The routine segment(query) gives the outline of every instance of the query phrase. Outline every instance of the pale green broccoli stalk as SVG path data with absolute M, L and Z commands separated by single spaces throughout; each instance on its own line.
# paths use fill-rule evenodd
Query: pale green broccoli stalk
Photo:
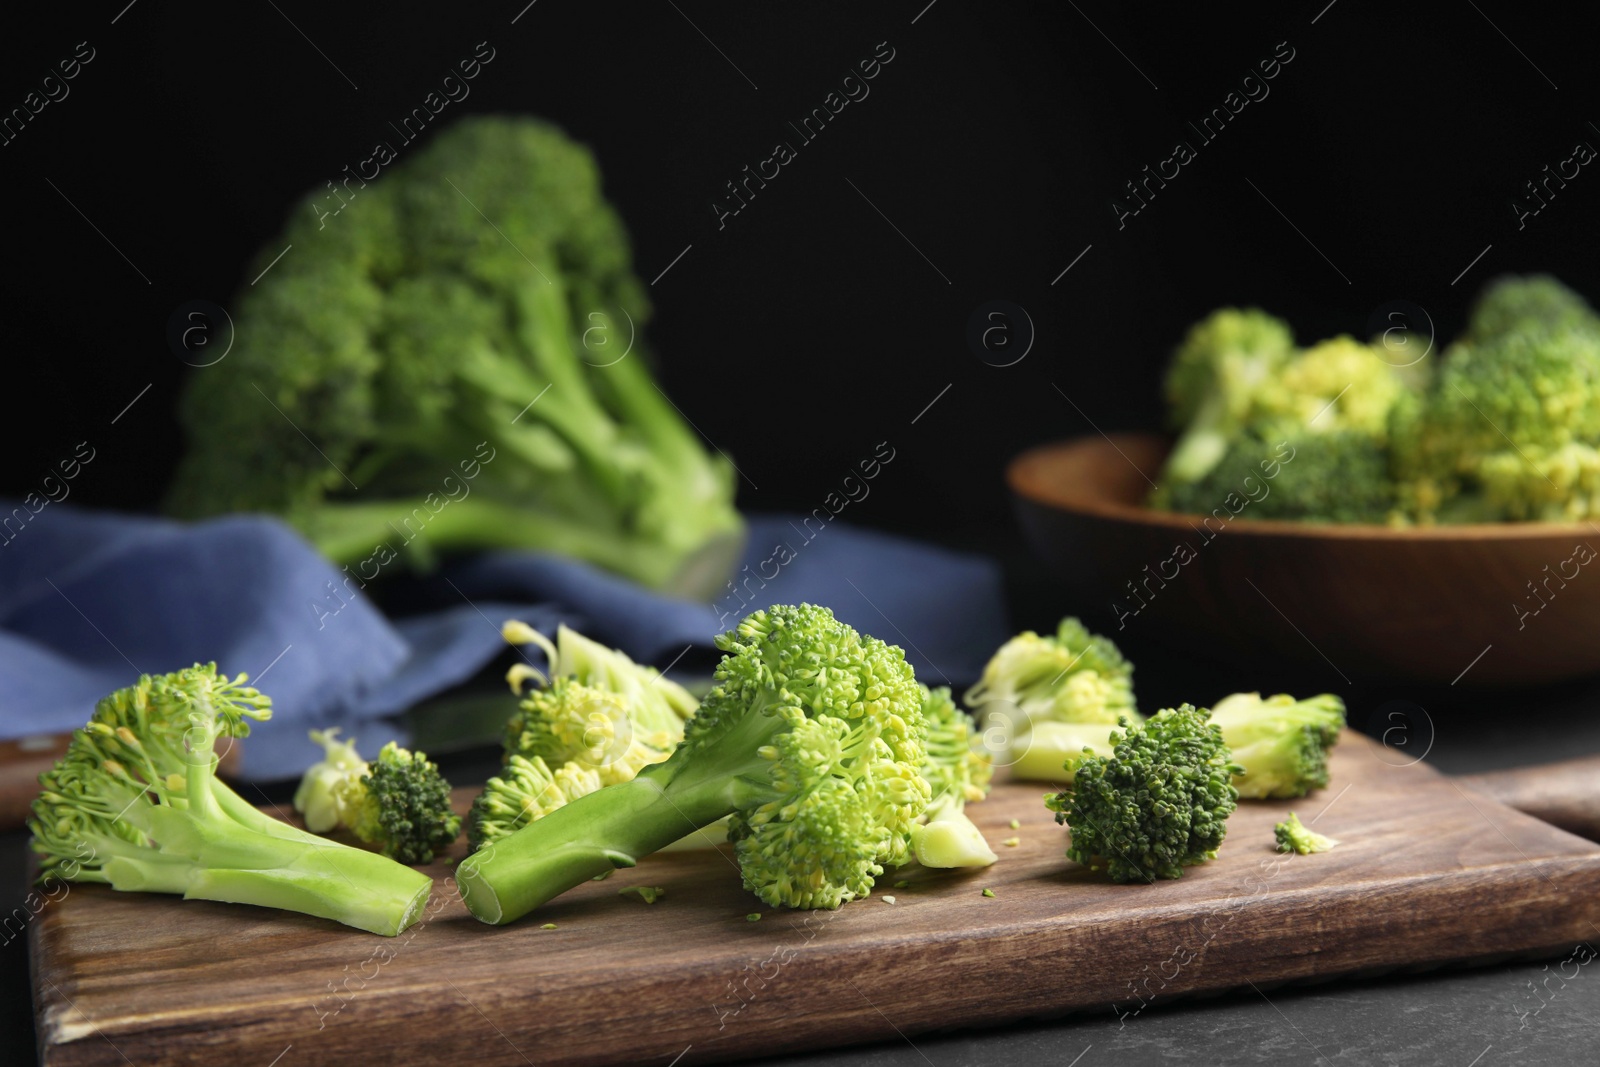
M 1302 824 L 1295 813 L 1291 811 L 1286 820 L 1276 824 L 1274 830 L 1277 850 L 1281 852 L 1293 852 L 1301 855 L 1325 852 L 1337 846 L 1340 842 L 1316 832 Z
M 474 848 L 508 835 L 570 801 L 601 787 L 631 780 L 643 767 L 666 760 L 684 736 L 684 722 L 699 705 L 691 694 L 655 670 L 561 625 L 554 643 L 524 623 L 512 619 L 502 626 L 503 637 L 513 645 L 537 645 L 545 652 L 549 678 L 523 662 L 513 666 L 507 677 L 516 692 L 528 679 L 541 683 L 527 693 L 505 728 L 503 773 L 489 780 L 468 816 L 468 836 Z
M 737 555 L 744 525 L 733 505 L 736 472 L 726 456 L 709 451 L 655 383 L 639 336 L 650 310 L 620 220 L 602 195 L 592 154 L 551 125 L 529 118 L 480 116 L 459 121 L 370 183 L 347 189 L 349 204 L 329 219 L 322 188 L 296 209 L 285 232 L 265 247 L 232 312 L 235 339 L 226 359 L 191 378 L 180 410 L 190 443 L 169 495 L 169 509 L 184 518 L 258 510 L 286 516 L 328 556 L 369 576 L 401 553 L 422 566 L 440 554 L 490 548 L 540 549 L 582 559 L 649 585 L 688 594 L 717 589 Z
M 1328 785 L 1328 753 L 1338 741 L 1345 723 L 1345 705 L 1337 695 L 1323 694 L 1299 700 L 1285 693 L 1263 698 L 1257 693 L 1236 693 L 1219 700 L 1211 709 L 1211 722 L 1219 727 L 1236 763 L 1244 769 L 1234 781 L 1240 795 L 1249 798 L 1294 798 Z
M 395 936 L 418 919 L 432 889 L 432 879 L 384 856 L 332 842 L 265 815 L 216 778 L 219 744 L 249 735 L 249 722 L 270 718 L 270 699 L 244 684 L 247 677 L 226 678 L 211 663 L 160 676 L 142 676 L 137 683 L 100 700 L 88 725 L 75 732 L 65 754 L 42 778 L 30 826 L 43 877 L 106 884 L 117 890 L 170 893 L 198 899 L 273 907 L 330 919 L 373 933 Z
M 423 753 L 412 753 L 390 741 L 370 764 L 360 758 L 351 742 L 337 740 L 338 729 L 310 732 L 311 741 L 323 745 L 325 757 L 306 771 L 293 799 L 295 809 L 304 815 L 308 829 L 322 834 L 341 827 L 350 830 L 358 839 L 378 847 L 386 856 L 406 864 L 427 864 L 459 835 L 462 819 L 451 809 L 449 784 Z
M 930 786 L 932 798 L 923 821 L 911 829 L 911 843 L 918 862 L 928 868 L 980 867 L 995 863 L 998 858 L 978 828 L 965 813 L 965 804 L 982 800 L 988 795 L 993 771 L 991 755 L 974 744 L 971 719 L 956 706 L 947 687 L 932 689 L 921 685 L 923 716 L 927 726 L 926 757 L 922 771 Z
M 466 906 L 478 919 L 495 924 L 510 923 L 569 888 L 638 859 L 726 816 L 732 816 L 729 833 L 746 888 L 768 905 L 828 909 L 867 894 L 885 867 L 902 864 L 910 857 L 910 830 L 929 803 L 931 789 L 923 774 L 926 729 L 920 690 L 901 650 L 852 630 L 825 608 L 802 604 L 754 612 L 716 642 L 726 654 L 716 670 L 716 684 L 687 726 L 685 739 L 667 761 L 646 767 L 637 777 L 577 798 L 516 832 L 477 851 L 458 867 L 457 878 Z
M 1175 353 L 1164 383 L 1173 425 L 1181 434 L 1166 463 L 1161 480 L 1164 488 L 1202 478 L 1222 459 L 1234 437 L 1244 428 L 1262 386 L 1278 373 L 1294 352 L 1294 337 L 1286 324 L 1261 310 L 1220 309 L 1193 327 Z
M 1018 778 L 1071 784 L 1079 765 L 1090 756 L 1110 757 L 1114 752 L 1114 740 L 1119 727 L 1102 723 L 1061 723 L 1048 721 L 1037 723 L 1029 734 L 1016 740 L 1011 747 L 1011 772 Z
M 1239 794 L 1229 779 L 1236 770 L 1219 728 L 1208 721 L 1207 713 L 1188 705 L 1161 711 L 1140 726 L 1124 720 L 1110 757 L 1088 756 L 1077 766 L 1072 789 L 1046 798 L 1046 806 L 1072 831 L 1067 856 L 1121 883 L 1181 878 L 1184 867 L 1214 859 L 1226 833 L 1226 821 L 1236 807 Z
M 1042 721 L 1115 723 L 1123 716 L 1139 721 L 1132 684 L 1133 667 L 1109 638 L 1091 633 L 1077 618 L 1063 618 L 1055 635 L 1043 636 L 1028 630 L 1007 641 L 989 660 L 978 683 L 964 694 L 965 705 L 985 715 L 987 725 L 1006 728 L 1017 738 Z

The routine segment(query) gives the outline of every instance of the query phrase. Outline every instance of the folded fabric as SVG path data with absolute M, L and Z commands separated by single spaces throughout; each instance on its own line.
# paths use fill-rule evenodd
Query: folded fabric
M 706 669 L 714 660 L 713 639 L 749 611 L 775 603 L 807 601 L 830 606 L 844 621 L 902 647 L 921 678 L 933 685 L 970 683 L 1006 634 L 998 568 L 988 560 L 834 523 L 818 531 L 781 515 L 751 518 L 744 563 L 712 605 L 671 598 L 570 559 L 537 553 L 495 552 L 454 561 L 406 589 L 407 613 L 390 619 L 363 593 L 359 580 L 322 558 L 293 530 L 274 518 L 237 516 L 193 524 L 57 505 L 0 543 L 0 739 L 69 731 L 86 721 L 95 700 L 145 674 L 214 660 L 227 673 L 245 672 L 274 700 L 274 716 L 240 746 L 244 777 L 263 780 L 297 776 L 316 754 L 304 736 L 309 728 L 338 724 L 373 750 L 391 737 L 406 740 L 401 724 L 381 721 L 472 678 L 505 650 L 498 631 L 505 618 L 518 617 L 549 633 L 560 621 L 660 667 Z

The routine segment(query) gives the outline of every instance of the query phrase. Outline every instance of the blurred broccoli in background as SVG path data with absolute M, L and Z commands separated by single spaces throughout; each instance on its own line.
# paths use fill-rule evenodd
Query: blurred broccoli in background
M 991 725 L 1002 725 L 1021 735 L 1041 721 L 1115 723 L 1124 716 L 1140 722 L 1132 686 L 1132 665 L 1109 638 L 1091 633 L 1076 617 L 1062 618 L 1055 635 L 1042 636 L 1030 630 L 1017 635 L 1000 647 L 987 663 L 979 682 L 967 690 L 962 700 L 970 708 L 987 716 Z M 1014 720 L 1000 723 L 999 715 Z
M 1219 311 L 1197 326 L 1176 352 L 1168 378 L 1168 402 L 1182 432 L 1149 503 L 1160 508 L 1206 515 L 1232 495 L 1249 502 L 1228 517 L 1393 524 L 1585 519 L 1600 514 L 1600 319 L 1583 299 L 1549 276 L 1499 278 L 1488 286 L 1472 311 L 1468 331 L 1445 350 L 1438 367 L 1393 365 L 1383 349 L 1342 336 L 1297 353 L 1266 345 L 1259 337 L 1288 338 L 1287 326 L 1272 332 L 1260 312 Z M 1250 362 L 1242 353 L 1273 352 Z M 1265 373 L 1239 373 L 1240 364 Z
M 354 196 L 336 219 L 321 218 L 312 198 L 258 257 L 257 268 L 272 268 L 242 293 L 233 311 L 236 341 L 225 360 L 192 377 L 181 408 L 190 443 L 169 495 L 169 510 L 185 518 L 259 510 L 286 516 L 335 562 L 381 567 L 395 557 L 402 540 L 411 560 L 425 566 L 439 553 L 485 548 L 528 548 L 583 559 L 652 586 L 691 594 L 719 586 L 738 549 L 743 525 L 733 505 L 733 468 L 725 456 L 710 454 L 651 377 L 635 333 L 650 316 L 644 289 L 632 273 L 625 229 L 603 197 L 594 158 L 555 127 L 530 118 L 477 117 L 457 123 Z

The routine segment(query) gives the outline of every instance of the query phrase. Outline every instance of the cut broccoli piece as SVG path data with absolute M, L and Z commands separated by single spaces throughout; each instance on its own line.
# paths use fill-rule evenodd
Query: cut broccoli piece
M 1110 757 L 1114 754 L 1114 738 L 1119 727 L 1101 723 L 1071 723 L 1041 722 L 1036 724 L 1030 734 L 1015 741 L 1011 748 L 1011 770 L 1015 777 L 1071 784 L 1080 764 L 1089 756 Z
M 666 895 L 666 891 L 663 887 L 641 886 L 632 886 L 619 890 L 619 895 L 635 895 L 646 904 L 652 904 Z
M 307 828 L 321 834 L 343 826 L 365 843 L 377 846 L 386 856 L 407 864 L 427 864 L 459 835 L 462 819 L 451 810 L 450 786 L 427 756 L 387 743 L 372 764 L 359 758 L 352 741 L 339 741 L 337 728 L 326 731 L 311 731 L 311 740 L 324 746 L 325 757 L 306 771 L 294 796 L 294 808 L 305 816 Z
M 1007 641 L 990 659 L 979 682 L 964 694 L 965 705 L 986 715 L 987 725 L 1008 727 L 1012 737 L 1019 737 L 1041 721 L 1116 723 L 1123 716 L 1139 721 L 1132 684 L 1133 667 L 1109 638 L 1091 633 L 1075 616 L 1062 619 L 1055 634 L 1045 637 L 1028 630 Z
M 1236 763 L 1244 768 L 1234 782 L 1241 796 L 1249 798 L 1294 798 L 1328 784 L 1328 753 L 1338 740 L 1345 723 L 1345 705 L 1337 695 L 1323 694 L 1299 700 L 1284 693 L 1265 698 L 1256 693 L 1236 693 L 1219 700 L 1211 709 L 1211 722 L 1219 727 Z
M 919 863 L 929 868 L 980 867 L 994 863 L 997 858 L 979 829 L 964 812 L 965 803 L 984 800 L 989 791 L 993 768 L 991 755 L 974 744 L 971 721 L 953 702 L 948 688 L 931 689 L 921 685 L 923 715 L 927 725 L 926 758 L 922 771 L 930 786 L 932 798 L 923 821 L 911 829 L 912 848 Z
M 707 594 L 721 585 L 743 538 L 731 461 L 708 449 L 653 381 L 638 331 L 650 316 L 645 289 L 633 274 L 624 227 L 602 195 L 592 155 L 553 126 L 530 118 L 481 116 L 459 121 L 354 194 L 336 222 L 326 219 L 319 188 L 257 260 L 273 270 L 245 289 L 232 309 L 236 340 L 224 361 L 191 378 L 180 409 L 190 443 L 169 495 L 169 508 L 184 518 L 255 510 L 284 515 L 335 561 L 375 572 L 401 553 L 423 566 L 438 554 L 489 548 L 535 549 L 586 560 L 654 587 Z
M 901 650 L 857 633 L 822 607 L 800 604 L 754 612 L 716 641 L 726 654 L 715 672 L 717 683 L 687 725 L 685 739 L 667 761 L 646 767 L 637 777 L 577 799 L 481 850 L 459 865 L 457 877 L 467 909 L 486 923 L 510 923 L 558 894 L 612 867 L 624 867 L 697 829 L 731 814 L 730 835 L 746 888 L 770 906 L 831 908 L 867 894 L 882 871 L 910 858 L 910 830 L 929 803 L 931 788 L 921 772 L 926 756 L 921 692 Z
M 373 933 L 395 936 L 419 918 L 431 892 L 433 879 L 383 856 L 332 842 L 265 815 L 216 778 L 218 741 L 248 736 L 250 722 L 270 718 L 270 699 L 245 684 L 244 674 L 229 680 L 210 663 L 161 676 L 147 676 L 99 701 L 89 724 L 74 733 L 64 756 L 42 776 L 30 826 L 43 877 L 106 884 L 117 890 L 170 893 L 198 899 L 273 907 L 330 919 Z
M 1302 824 L 1295 813 L 1291 811 L 1285 821 L 1277 823 L 1274 829 L 1277 848 L 1279 852 L 1294 852 L 1302 855 L 1329 851 L 1341 842 L 1316 832 Z
M 1077 766 L 1072 789 L 1047 798 L 1046 805 L 1072 830 L 1067 856 L 1120 882 L 1181 878 L 1184 867 L 1214 858 L 1226 834 L 1226 821 L 1236 807 L 1239 794 L 1230 779 L 1239 769 L 1232 763 L 1220 729 L 1208 721 L 1208 713 L 1186 704 L 1177 709 L 1163 710 L 1140 726 L 1124 720 L 1111 757 L 1089 756 Z
M 508 835 L 561 806 L 604 785 L 631 780 L 643 767 L 666 759 L 683 737 L 685 720 L 699 706 L 691 694 L 655 670 L 561 625 L 554 643 L 524 623 L 513 620 L 502 626 L 503 637 L 513 645 L 536 645 L 543 650 L 550 671 L 548 678 L 527 664 L 516 664 L 507 676 L 516 690 L 529 679 L 542 683 L 527 694 L 505 728 L 503 772 L 489 781 L 468 816 L 468 836 L 474 848 Z

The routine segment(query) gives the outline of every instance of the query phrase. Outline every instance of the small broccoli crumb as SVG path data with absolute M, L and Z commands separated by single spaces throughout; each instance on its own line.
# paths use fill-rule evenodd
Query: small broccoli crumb
M 453 865 L 457 862 L 457 858 L 452 856 L 446 856 L 442 862 L 448 866 Z
M 1009 828 L 1015 830 L 1020 829 L 1020 820 L 1014 818 L 1009 821 Z
M 895 882 L 893 888 L 900 889 L 908 888 L 911 884 L 909 880 L 902 880 Z
M 614 872 L 614 867 L 613 869 L 609 869 L 598 875 L 594 876 L 591 880 L 597 882 L 605 880 L 611 876 Z
M 897 897 L 890 895 L 885 895 L 882 899 L 884 903 L 892 905 L 896 903 Z
M 1287 819 L 1275 825 L 1276 849 L 1281 852 L 1291 852 L 1303 855 L 1313 853 L 1325 852 L 1338 845 L 1338 841 L 1315 832 L 1301 823 L 1296 814 L 1290 811 Z
M 991 888 L 984 888 L 981 893 L 982 896 L 988 898 L 994 898 L 996 895 Z
M 635 894 L 647 904 L 652 904 L 663 897 L 666 891 L 663 887 L 641 886 L 632 886 L 619 890 L 619 895 Z
M 557 929 L 557 925 L 554 923 L 546 923 L 541 926 L 541 929 L 548 930 L 552 930 Z
M 760 913 L 750 913 L 745 916 L 747 922 L 758 922 L 762 917 Z
M 1017 835 L 1004 840 L 1003 845 L 1010 847 L 1016 847 L 1020 845 L 1021 839 Z

